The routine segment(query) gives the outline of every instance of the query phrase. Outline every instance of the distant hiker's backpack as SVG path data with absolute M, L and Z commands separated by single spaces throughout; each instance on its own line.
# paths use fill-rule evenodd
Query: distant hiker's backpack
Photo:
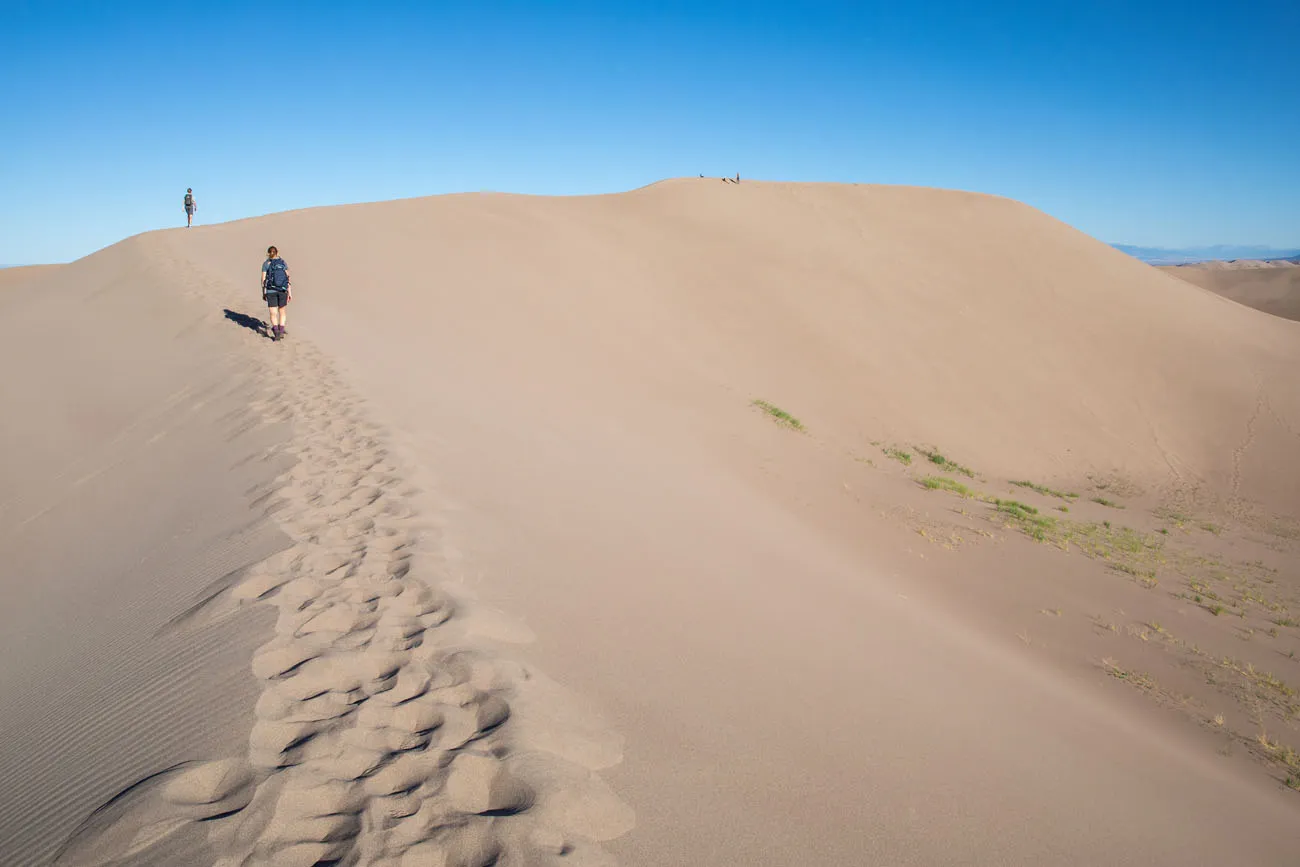
M 194 203 L 193 199 L 192 194 L 188 193 L 185 195 L 184 204 L 188 207 L 192 207 Z
M 277 257 L 269 261 L 267 272 L 266 287 L 267 291 L 285 291 L 288 286 L 288 278 L 285 261 L 281 258 Z

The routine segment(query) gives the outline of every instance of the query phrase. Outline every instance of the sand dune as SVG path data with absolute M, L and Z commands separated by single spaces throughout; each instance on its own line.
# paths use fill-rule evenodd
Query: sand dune
M 31 407 L 4 425 L 4 729 L 24 732 L 5 753 L 0 849 L 6 863 L 1284 864 L 1300 843 L 1296 794 L 1281 784 L 1282 742 L 1294 744 L 1294 629 L 1247 643 L 1169 565 L 1184 550 L 1216 564 L 1259 558 L 1261 571 L 1236 578 L 1276 608 L 1241 602 L 1243 630 L 1299 607 L 1293 523 L 1300 515 L 1300 329 L 1167 277 L 1033 210 L 1008 200 L 925 189 L 673 181 L 622 195 L 580 198 L 463 195 L 279 214 L 194 230 L 152 233 L 32 278 L 61 292 L 29 292 L 19 281 L 5 309 L 4 370 L 24 370 L 24 358 L 51 358 L 50 376 L 4 376 L 5 406 Z M 1190 725 L 1185 712 L 1208 694 L 1156 711 L 1144 697 L 1202 688 L 1182 643 L 1269 674 L 1254 717 L 1268 728 L 1258 750 L 1228 697 L 1218 721 Z M 973 470 L 948 475 L 1040 505 L 1066 503 L 1081 529 L 1062 548 L 1024 538 L 1039 515 L 925 489 L 921 468 L 892 463 L 881 450 L 929 444 Z M 269 242 L 293 267 L 289 339 L 275 345 L 256 334 L 258 264 Z M 1112 539 L 1117 557 L 1165 545 L 1158 573 L 1101 566 Z M 1214 520 L 1214 562 L 1171 509 Z M 1113 628 L 1127 610 L 1151 625 L 1141 638 Z M 1129 521 L 1157 542 L 1116 540 L 1114 523 Z M 794 414 L 796 430 L 754 406 L 754 399 Z M 83 478 L 102 486 L 102 499 L 78 493 Z M 55 336 L 74 351 L 41 354 Z M 179 663 L 166 677 L 145 660 Z M 188 721 L 216 709 L 202 733 Z
M 1162 267 L 1161 270 L 1241 304 L 1291 320 L 1300 320 L 1300 264 L 1287 261 L 1268 262 L 1239 261 L 1230 263 L 1206 263 L 1195 265 Z
M 228 414 L 241 410 L 252 383 L 252 364 L 230 353 L 224 335 L 203 326 L 208 312 L 183 298 L 149 288 L 149 263 L 138 242 L 129 242 L 85 261 L 42 272 L 0 294 L 1 403 L 5 408 L 0 430 L 0 595 L 0 729 L 5 735 L 0 764 L 0 863 L 45 865 L 89 812 L 143 777 L 187 759 L 197 750 L 239 750 L 246 739 L 255 684 L 245 672 L 267 618 L 245 614 L 220 631 L 170 634 L 164 624 L 212 587 L 282 547 L 286 541 L 270 522 L 253 520 L 242 492 L 275 471 L 257 459 L 279 436 L 273 429 L 242 432 Z M 182 862 L 191 839 L 182 839 L 172 851 Z

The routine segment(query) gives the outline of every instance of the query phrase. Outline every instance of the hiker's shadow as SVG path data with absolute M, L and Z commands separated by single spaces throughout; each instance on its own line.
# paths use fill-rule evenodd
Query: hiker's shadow
M 223 309 L 225 317 L 236 324 L 254 331 L 259 334 L 263 334 L 265 329 L 264 323 L 259 319 L 228 309 Z

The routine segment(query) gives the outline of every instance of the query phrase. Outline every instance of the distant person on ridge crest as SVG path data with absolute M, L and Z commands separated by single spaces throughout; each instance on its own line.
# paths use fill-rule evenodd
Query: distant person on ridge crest
M 266 259 L 262 265 L 261 283 L 263 296 L 269 310 L 268 336 L 277 341 L 283 339 L 287 334 L 286 306 L 292 297 L 290 276 L 288 266 L 278 253 L 278 249 L 273 245 L 268 247 Z
M 188 188 L 184 198 L 184 209 L 187 216 L 187 229 L 192 225 L 192 218 L 196 210 L 196 202 L 192 192 L 192 188 Z

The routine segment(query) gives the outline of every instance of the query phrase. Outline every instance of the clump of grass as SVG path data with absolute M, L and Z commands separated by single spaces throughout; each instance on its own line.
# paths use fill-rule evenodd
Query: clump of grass
M 1068 506 L 1064 505 L 1055 507 L 1060 511 L 1064 513 L 1068 513 L 1070 511 Z
M 1200 524 L 1200 528 L 1205 531 L 1213 534 L 1217 536 L 1222 534 L 1222 528 L 1212 523 L 1207 522 Z
M 1273 620 L 1273 622 L 1280 626 L 1287 627 L 1293 627 L 1300 626 L 1300 622 L 1290 617 L 1284 617 Z
M 1044 495 L 1064 499 L 1073 499 L 1078 497 L 1078 494 L 1069 492 L 1062 492 L 1040 484 L 1029 481 L 1021 480 L 1012 480 L 1010 484 L 1032 490 Z
M 1155 570 L 1148 568 L 1142 568 L 1126 563 L 1121 562 L 1112 564 L 1115 569 L 1131 576 L 1143 587 L 1147 589 L 1154 589 L 1159 583 Z
M 1123 506 L 1113 501 L 1103 497 L 1094 497 L 1091 501 L 1104 506 L 1114 508 L 1124 508 Z
M 929 490 L 945 490 L 967 498 L 975 497 L 978 495 L 965 485 L 955 480 L 940 476 L 929 476 L 920 483 Z
M 1101 524 L 1063 521 L 1055 529 L 1052 541 L 1065 550 L 1073 545 L 1090 558 L 1102 560 L 1124 572 L 1133 575 L 1141 585 L 1149 589 L 1157 586 L 1156 567 L 1163 562 L 1161 554 L 1162 544 L 1158 537 L 1148 536 L 1126 527 L 1112 527 L 1108 521 Z
M 797 431 L 804 431 L 805 427 L 795 416 L 776 406 L 763 400 L 755 400 L 751 403 L 763 411 L 778 423 Z
M 1256 740 L 1269 758 L 1285 767 L 1291 773 L 1285 783 L 1292 788 L 1300 789 L 1300 754 L 1294 749 L 1270 738 L 1266 732 L 1261 731 Z
M 1127 527 L 1113 527 L 1109 521 L 1099 523 L 1085 523 L 1040 514 L 1037 508 L 1017 500 L 996 498 L 972 490 L 961 483 L 947 477 L 931 476 L 920 483 L 928 489 L 947 490 L 962 496 L 990 503 L 996 516 L 1036 541 L 1047 542 L 1067 551 L 1073 545 L 1090 558 L 1102 560 L 1121 571 L 1133 576 L 1141 586 L 1150 589 L 1157 587 L 1156 567 L 1164 562 L 1161 556 L 1162 542 L 1158 536 L 1147 536 Z
M 1050 532 L 1056 528 L 1056 518 L 1041 516 L 1036 508 L 1014 500 L 1006 500 L 996 499 L 994 503 L 996 511 L 1007 516 L 1023 533 L 1038 541 L 1047 541 Z
M 943 455 L 937 450 L 930 450 L 919 447 L 915 450 L 925 457 L 932 463 L 946 470 L 964 475 L 970 478 L 974 478 L 974 473 L 970 469 L 959 464 L 949 459 Z
M 889 447 L 882 449 L 883 453 L 892 459 L 897 461 L 905 465 L 910 465 L 912 460 L 911 454 L 898 448 Z

